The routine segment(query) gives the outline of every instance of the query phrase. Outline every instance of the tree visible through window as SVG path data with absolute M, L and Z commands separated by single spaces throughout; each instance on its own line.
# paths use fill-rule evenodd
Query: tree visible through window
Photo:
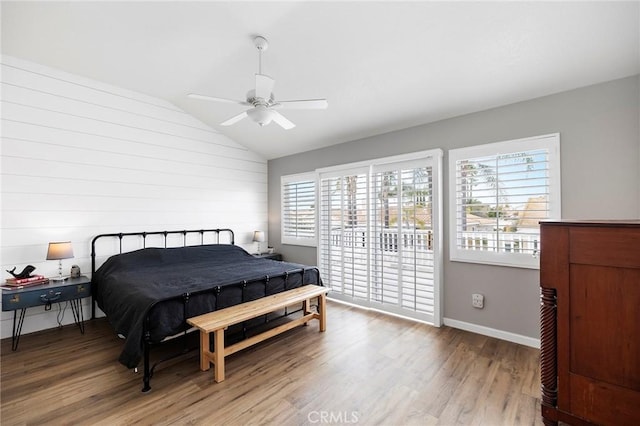
M 450 151 L 450 173 L 451 259 L 456 260 L 535 268 L 538 264 L 537 257 L 540 250 L 539 221 L 551 218 L 560 218 L 559 135 L 555 134 L 454 150 Z

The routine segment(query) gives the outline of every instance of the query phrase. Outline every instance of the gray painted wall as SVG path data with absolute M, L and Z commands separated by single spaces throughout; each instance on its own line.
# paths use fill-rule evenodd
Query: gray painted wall
M 282 245 L 280 241 L 280 175 L 312 171 L 317 168 L 440 147 L 444 150 L 444 301 L 443 310 L 445 318 L 460 321 L 532 338 L 539 339 L 539 271 L 525 269 L 452 262 L 448 258 L 448 149 L 463 147 L 558 132 L 561 136 L 562 180 L 562 210 L 564 218 L 581 219 L 619 219 L 640 218 L 640 75 L 626 78 L 415 127 L 268 161 L 269 243 L 288 260 L 316 265 L 316 248 Z M 485 309 L 478 310 L 471 307 L 471 294 L 476 292 L 485 294 Z

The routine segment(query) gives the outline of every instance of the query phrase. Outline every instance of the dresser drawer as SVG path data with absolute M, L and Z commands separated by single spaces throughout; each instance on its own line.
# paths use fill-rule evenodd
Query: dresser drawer
M 60 302 L 91 296 L 91 283 L 84 283 L 64 285 L 48 285 L 9 291 L 3 291 L 2 296 L 2 311 L 8 311 Z
M 574 227 L 569 230 L 569 261 L 573 264 L 582 264 L 624 268 L 640 268 L 640 257 L 637 252 L 640 246 L 640 228 L 622 228 L 616 229 L 601 227 L 582 228 Z

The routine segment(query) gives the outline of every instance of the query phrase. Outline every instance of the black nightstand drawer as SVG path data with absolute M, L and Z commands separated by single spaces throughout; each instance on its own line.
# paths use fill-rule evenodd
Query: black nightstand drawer
M 9 311 L 53 303 L 88 297 L 91 295 L 91 285 L 89 280 L 76 279 L 76 280 L 68 280 L 71 282 L 62 284 L 54 283 L 50 283 L 46 285 L 29 287 L 13 290 L 3 290 L 2 295 L 2 311 Z M 86 282 L 73 283 L 77 280 Z

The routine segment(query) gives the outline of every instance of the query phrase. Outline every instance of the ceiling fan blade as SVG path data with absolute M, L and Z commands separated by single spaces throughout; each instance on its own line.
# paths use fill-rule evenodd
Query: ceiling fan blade
M 328 101 L 325 99 L 309 99 L 307 100 L 300 100 L 280 101 L 276 104 L 272 106 L 276 108 L 289 109 L 326 109 L 328 106 Z
M 251 104 L 245 101 L 233 100 L 224 98 L 214 97 L 204 95 L 194 94 L 188 94 L 189 98 L 205 100 L 210 101 L 221 102 L 237 104 L 249 106 L 251 106 Z
M 246 117 L 247 117 L 247 112 L 245 111 L 225 121 L 220 124 L 222 126 L 228 126 L 234 124 L 239 121 Z
M 272 78 L 266 75 L 260 74 L 255 74 L 256 78 L 255 92 L 255 96 L 259 98 L 268 99 L 271 97 L 272 92 L 275 82 Z
M 295 127 L 295 124 L 290 121 L 285 117 L 276 111 L 271 110 L 273 116 L 272 120 L 286 130 L 287 130 L 291 129 Z

